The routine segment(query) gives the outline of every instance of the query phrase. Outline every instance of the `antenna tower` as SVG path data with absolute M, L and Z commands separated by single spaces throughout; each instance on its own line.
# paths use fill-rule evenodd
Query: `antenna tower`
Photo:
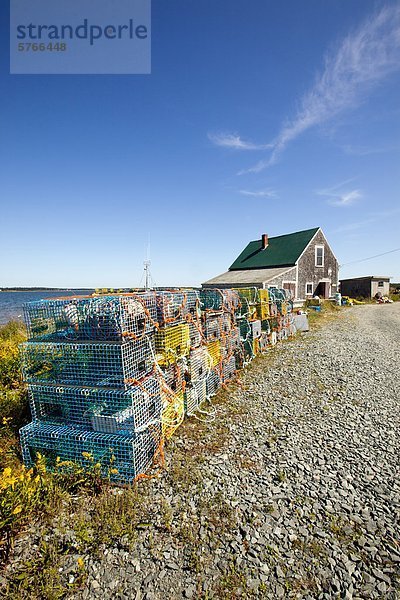
M 150 255 L 150 236 L 149 236 L 146 253 L 146 258 L 143 262 L 144 268 L 140 284 L 144 279 L 144 287 L 146 291 L 155 287 L 155 282 L 153 279 L 150 271 L 151 261 L 149 257 Z

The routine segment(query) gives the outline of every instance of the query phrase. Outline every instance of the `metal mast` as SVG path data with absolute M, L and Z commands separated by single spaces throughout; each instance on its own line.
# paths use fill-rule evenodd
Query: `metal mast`
M 151 263 L 150 256 L 150 236 L 149 234 L 147 247 L 146 252 L 146 258 L 143 262 L 144 270 L 141 281 L 144 279 L 144 285 L 145 291 L 155 287 L 155 283 L 152 277 L 150 270 Z
M 151 283 L 151 278 L 150 269 L 151 261 L 149 260 L 145 260 L 143 264 L 144 264 L 144 270 L 145 284 L 145 288 L 146 290 L 150 289 Z

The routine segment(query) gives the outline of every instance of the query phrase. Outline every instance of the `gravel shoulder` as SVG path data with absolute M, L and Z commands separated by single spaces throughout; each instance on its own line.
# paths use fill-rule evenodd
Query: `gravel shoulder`
M 215 399 L 215 418 L 205 414 L 184 424 L 166 450 L 167 470 L 159 477 L 139 483 L 141 522 L 135 527 L 134 537 L 123 536 L 113 546 L 100 541 L 95 552 L 75 552 L 83 557 L 87 579 L 83 588 L 73 592 L 73 598 L 130 598 L 151 600 L 185 598 L 400 598 L 400 480 L 399 476 L 400 436 L 400 363 L 398 350 L 400 335 L 400 303 L 386 306 L 368 305 L 344 310 L 322 328 L 281 345 L 265 357 L 256 359 L 243 374 L 239 385 L 232 386 Z M 58 525 L 51 534 L 79 540 L 80 531 Z M 61 567 L 73 582 L 76 557 L 72 551 Z M 114 497 L 126 492 L 113 489 Z

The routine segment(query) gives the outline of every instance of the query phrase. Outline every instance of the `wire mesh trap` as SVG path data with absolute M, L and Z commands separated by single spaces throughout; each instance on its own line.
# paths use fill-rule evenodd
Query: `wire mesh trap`
M 205 379 L 207 372 L 211 367 L 212 363 L 214 362 L 208 351 L 206 347 L 201 347 L 196 349 L 191 350 L 188 361 L 189 380 L 193 382 L 201 379 Z
M 48 469 L 67 471 L 77 465 L 88 471 L 92 470 L 98 464 L 102 475 L 110 478 L 113 482 L 128 483 L 133 482 L 138 475 L 146 472 L 151 466 L 161 440 L 161 425 L 150 427 L 142 432 L 130 436 L 126 436 L 93 432 L 79 426 L 74 427 L 35 421 L 20 429 L 20 437 L 24 463 L 29 469 L 36 462 L 38 453 L 46 457 L 46 465 Z
M 28 385 L 33 422 L 21 430 L 21 442 L 25 464 L 32 467 L 39 452 L 46 457 L 49 468 L 66 470 L 78 467 L 89 470 L 98 465 L 103 476 L 120 483 L 128 483 L 149 469 L 164 440 L 172 436 L 186 415 L 194 415 L 204 401 L 209 401 L 222 385 L 232 380 L 239 369 L 247 365 L 257 354 L 265 352 L 279 340 L 285 339 L 295 332 L 291 300 L 284 289 L 244 289 L 168 290 L 96 295 L 89 297 L 52 299 L 27 304 L 24 310 L 30 340 L 21 345 L 23 376 Z M 214 418 L 213 414 L 199 410 L 207 418 Z
M 160 365 L 167 366 L 174 363 L 179 359 L 189 354 L 190 348 L 190 335 L 189 324 L 185 323 L 181 323 L 173 326 L 160 328 L 155 334 L 155 347 L 157 354 L 157 361 Z
M 190 314 L 194 318 L 199 310 L 199 301 L 198 292 L 195 290 L 173 290 L 169 291 L 157 291 L 156 294 L 157 316 L 159 325 L 164 326 L 174 325 L 185 322 Z
M 99 387 L 126 388 L 133 382 L 141 378 L 153 369 L 152 340 L 148 338 L 143 340 L 130 340 L 123 342 L 100 343 L 42 342 L 35 342 L 29 341 L 21 345 L 21 350 L 23 374 L 26 382 L 31 383 L 45 383 L 83 385 Z
M 98 297 L 43 300 L 24 304 L 24 313 L 30 340 L 42 341 L 77 341 L 82 340 L 105 341 L 119 341 L 125 336 L 138 338 L 154 330 L 154 311 L 152 316 L 145 304 L 134 297 L 116 296 L 102 296 Z
M 222 360 L 222 364 L 220 368 L 220 377 L 223 383 L 226 383 L 234 378 L 236 373 L 236 360 L 234 354 Z
M 126 434 L 134 432 L 154 422 L 160 422 L 162 403 L 159 378 L 151 375 L 146 377 L 135 385 L 130 386 L 126 391 L 106 388 L 56 385 L 38 385 L 32 384 L 28 385 L 31 411 L 33 419 L 53 423 L 65 423 L 80 425 L 95 431 Z
M 192 382 L 186 387 L 185 392 L 185 414 L 189 416 L 194 415 L 200 406 L 206 401 L 207 397 L 207 390 L 206 377 L 204 379 Z
M 219 373 L 219 367 L 215 367 L 209 371 L 206 380 L 206 392 L 208 398 L 216 394 L 222 383 Z

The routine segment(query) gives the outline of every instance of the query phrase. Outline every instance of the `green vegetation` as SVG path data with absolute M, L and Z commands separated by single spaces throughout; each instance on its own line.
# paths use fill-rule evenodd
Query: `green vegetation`
M 26 493 L 26 482 L 16 478 L 21 477 L 21 460 L 18 439 L 18 428 L 27 421 L 28 413 L 28 405 L 26 391 L 23 385 L 20 372 L 19 344 L 26 339 L 26 333 L 23 325 L 18 322 L 11 322 L 0 328 L 0 473 L 0 533 L 0 560 L 8 552 L 12 535 L 21 522 Z
M 35 469 L 27 470 L 22 464 L 18 434 L 19 429 L 30 420 L 27 393 L 21 377 L 19 346 L 26 338 L 25 326 L 18 322 L 11 322 L 0 328 L 0 502 L 0 560 L 4 560 L 10 551 L 15 536 L 40 510 L 40 514 L 55 514 L 59 508 L 60 501 L 67 495 L 83 487 L 97 489 L 102 485 L 98 468 L 94 465 L 88 474 L 83 475 L 83 470 L 70 465 L 66 474 L 64 465 L 59 461 L 56 471 L 53 475 L 47 472 L 44 457 L 40 458 Z
M 229 600 L 234 597 L 246 597 L 247 583 L 245 575 L 237 570 L 233 562 L 226 573 L 221 577 L 217 583 L 217 597 L 222 600 Z
M 48 291 L 54 292 L 77 291 L 91 292 L 94 290 L 91 288 L 78 288 L 71 290 L 68 288 L 62 288 L 40 287 L 16 287 L 12 288 L 4 287 L 0 288 L 0 292 L 7 292 L 11 293 L 18 292 L 43 292 L 41 291 L 50 292 Z
M 17 437 L 18 429 L 27 422 L 29 413 L 26 390 L 22 382 L 20 369 L 19 344 L 26 339 L 26 332 L 24 326 L 18 322 L 11 322 L 0 328 L 0 455 L 0 469 L 17 466 L 20 462 L 19 446 Z
M 40 455 L 34 469 L 26 469 L 22 463 L 18 434 L 19 429 L 30 420 L 27 391 L 22 381 L 19 346 L 26 338 L 25 328 L 20 322 L 12 322 L 0 328 L 0 562 L 5 566 L 19 535 L 28 526 L 33 526 L 41 539 L 37 549 L 8 573 L 2 593 L 14 599 L 53 599 L 64 598 L 83 586 L 86 576 L 84 554 L 95 554 L 101 544 L 110 545 L 116 544 L 131 549 L 139 536 L 147 536 L 154 529 L 166 532 L 175 531 L 178 537 L 184 540 L 189 550 L 188 563 L 191 569 L 199 571 L 201 566 L 194 559 L 197 555 L 197 539 L 193 539 L 193 522 L 190 529 L 180 519 L 181 507 L 173 509 L 164 498 L 154 500 L 151 480 L 143 480 L 137 485 L 116 490 L 100 477 L 100 466 L 88 457 L 90 467 L 87 472 L 75 464 L 57 459 L 52 473 L 47 468 L 45 457 Z M 193 446 L 197 450 L 192 459 L 177 449 L 167 480 L 175 494 L 189 488 L 201 488 L 201 462 L 206 454 L 219 451 L 227 434 L 227 428 L 221 425 L 214 431 L 210 425 L 190 421 L 185 424 L 187 434 L 193 437 Z M 199 510 L 204 519 L 224 530 L 229 529 L 236 519 L 222 497 L 217 496 L 207 501 L 200 496 Z M 62 564 L 72 554 L 77 557 L 75 567 L 66 579 L 62 573 Z M 69 532 L 69 542 L 65 541 L 65 532 Z
M 338 313 L 345 308 L 340 306 L 329 300 L 321 300 L 321 311 L 316 311 L 312 309 L 307 310 L 308 314 L 309 325 L 311 330 L 318 328 L 337 317 Z
M 114 545 L 130 550 L 140 538 L 150 549 L 152 536 L 157 532 L 173 537 L 186 548 L 187 569 L 200 576 L 211 556 L 198 551 L 199 529 L 206 524 L 209 532 L 208 543 L 217 548 L 223 535 L 238 527 L 237 514 L 219 493 L 212 496 L 203 493 L 202 463 L 228 445 L 230 436 L 229 419 L 236 420 L 245 410 L 232 392 L 232 386 L 242 383 L 231 384 L 214 398 L 214 405 L 224 404 L 227 420 L 186 420 L 182 426 L 185 448 L 174 440 L 169 443 L 168 452 L 171 456 L 171 465 L 164 477 L 173 498 L 192 489 L 194 506 L 192 517 L 181 518 L 187 508 L 154 494 L 154 481 L 146 479 L 131 487 L 116 488 L 100 477 L 99 465 L 92 462 L 89 471 L 57 458 L 54 472 L 48 472 L 45 458 L 40 456 L 35 468 L 27 470 L 22 464 L 18 435 L 18 429 L 30 420 L 26 389 L 21 378 L 18 345 L 27 338 L 22 323 L 12 322 L 0 329 L 0 563 L 7 565 L 13 545 L 27 526 L 33 526 L 39 540 L 36 549 L 12 565 L 0 594 L 15 599 L 59 599 L 68 597 L 84 585 L 86 578 L 86 557 Z M 219 598 L 230 598 L 234 595 L 250 596 L 245 576 L 233 566 L 215 584 L 213 592 Z M 341 308 L 325 302 L 321 313 L 309 314 L 313 328 L 333 318 Z M 273 353 L 255 360 L 250 368 L 263 371 L 273 360 Z M 254 471 L 256 466 L 248 455 L 238 457 L 244 468 Z M 286 473 L 282 471 L 276 474 L 277 481 L 285 481 Z M 63 569 L 65 562 L 73 563 L 66 576 Z M 160 561 L 159 550 L 155 547 L 151 551 Z M 271 429 L 271 444 L 275 431 Z
M 0 385 L 5 388 L 15 389 L 21 387 L 21 382 L 20 367 L 18 345 L 26 339 L 26 333 L 24 325 L 17 321 L 12 321 L 0 328 Z

